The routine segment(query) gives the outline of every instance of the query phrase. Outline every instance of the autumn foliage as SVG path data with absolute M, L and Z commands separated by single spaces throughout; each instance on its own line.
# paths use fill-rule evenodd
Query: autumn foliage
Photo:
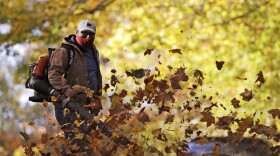
M 84 145 L 93 150 L 96 155 L 143 155 L 147 154 L 166 155 L 172 154 L 179 155 L 192 155 L 189 150 L 188 144 L 192 142 L 203 145 L 213 141 L 213 137 L 220 137 L 224 138 L 224 143 L 216 144 L 212 151 L 214 155 L 219 155 L 222 147 L 224 148 L 225 144 L 243 144 L 244 139 L 258 140 L 259 137 L 267 141 L 268 145 L 259 150 L 266 150 L 276 155 L 280 153 L 278 145 L 274 143 L 280 140 L 280 136 L 275 126 L 269 126 L 260 124 L 258 119 L 254 115 L 241 118 L 237 118 L 238 113 L 238 109 L 241 109 L 240 100 L 247 102 L 254 98 L 253 91 L 249 88 L 244 88 L 244 92 L 239 93 L 229 102 L 236 111 L 232 112 L 225 116 L 218 116 L 213 113 L 213 108 L 217 107 L 221 107 L 226 110 L 227 108 L 221 104 L 213 101 L 214 96 L 209 96 L 203 95 L 204 75 L 199 69 L 191 70 L 184 66 L 175 69 L 171 65 L 167 65 L 166 70 L 170 70 L 172 74 L 162 78 L 160 70 L 155 66 L 155 70 L 145 69 L 133 69 L 125 72 L 126 76 L 121 79 L 127 79 L 131 78 L 136 87 L 132 92 L 125 89 L 118 89 L 118 86 L 121 82 L 116 69 L 111 69 L 111 79 L 108 83 L 104 85 L 103 92 L 113 92 L 109 97 L 110 105 L 108 110 L 109 114 L 101 114 L 97 118 L 104 121 L 106 125 L 113 133 L 115 137 L 109 138 L 104 135 L 98 130 L 93 130 L 88 134 L 87 138 L 91 144 Z M 34 149 L 37 149 L 43 155 L 60 154 L 60 148 L 63 143 L 68 153 L 80 147 L 76 145 L 70 145 L 68 140 L 60 133 L 42 133 L 38 140 L 32 140 L 30 136 L 23 132 L 20 133 L 25 141 L 23 146 L 25 155 L 35 155 Z M 260 87 L 265 81 L 264 77 L 261 71 L 256 77 L 256 85 Z M 122 146 L 119 140 L 113 140 L 120 136 L 130 140 L 130 144 L 126 146 Z M 280 109 L 272 109 L 267 112 L 275 118 L 279 118 L 280 114 Z M 168 51 L 174 55 L 181 55 L 180 49 L 175 49 Z M 153 55 L 153 49 L 149 49 L 145 52 L 143 57 L 150 57 L 147 55 Z M 222 70 L 222 66 L 227 62 L 216 62 L 218 70 Z M 82 134 L 76 131 L 76 139 L 83 138 Z M 78 121 L 74 123 L 77 125 L 84 121 Z M 256 146 L 251 142 L 249 148 Z M 86 94 L 89 91 L 85 89 Z M 275 146 L 272 147 L 273 142 Z M 104 97 L 99 98 L 104 99 Z

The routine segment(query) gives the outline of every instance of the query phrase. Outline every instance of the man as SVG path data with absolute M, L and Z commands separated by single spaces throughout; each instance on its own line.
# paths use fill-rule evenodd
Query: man
M 101 95 L 102 81 L 99 64 L 99 55 L 98 51 L 93 43 L 95 38 L 96 30 L 96 26 L 92 21 L 88 20 L 82 20 L 78 25 L 75 35 L 70 35 L 64 38 L 62 44 L 67 45 L 72 49 L 73 53 L 72 61 L 70 65 L 69 64 L 70 59 L 69 54 L 69 48 L 59 48 L 54 51 L 50 59 L 51 63 L 49 70 L 48 77 L 49 81 L 53 88 L 60 91 L 64 96 L 69 97 L 77 103 L 82 104 L 87 104 L 91 103 L 91 107 L 87 107 L 90 113 L 97 115 L 102 108 L 101 103 L 97 96 Z M 69 110 L 66 110 L 60 102 L 54 102 L 55 110 L 55 115 L 57 120 L 61 127 L 64 132 L 65 136 L 69 141 L 71 145 L 77 145 L 80 147 L 75 151 L 70 151 L 76 153 L 85 152 L 89 155 L 88 143 L 86 139 L 85 124 L 77 126 L 78 117 L 76 113 Z M 72 87 L 76 85 L 89 88 L 94 91 L 94 95 L 92 99 L 90 99 L 83 94 L 81 94 L 72 88 Z M 62 149 L 63 156 L 70 152 L 68 149 L 68 152 L 64 146 Z M 78 134 L 83 136 L 82 139 L 76 139 Z M 75 131 L 75 128 L 80 130 L 79 132 Z M 66 78 L 66 83 L 62 81 Z

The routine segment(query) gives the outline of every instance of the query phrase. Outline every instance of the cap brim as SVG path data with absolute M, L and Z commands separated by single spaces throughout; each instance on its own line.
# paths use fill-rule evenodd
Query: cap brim
M 95 30 L 87 27 L 83 28 L 81 28 L 80 31 L 86 31 L 84 30 L 89 31 L 90 31 L 94 33 L 96 33 Z

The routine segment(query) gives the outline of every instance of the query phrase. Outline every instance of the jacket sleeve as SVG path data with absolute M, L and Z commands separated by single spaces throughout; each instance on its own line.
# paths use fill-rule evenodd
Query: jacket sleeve
M 62 79 L 64 79 L 64 75 L 66 71 L 68 64 L 68 54 L 66 49 L 62 48 L 57 48 L 59 49 L 54 50 L 50 58 L 50 65 L 48 74 L 48 78 L 50 83 L 54 88 L 62 91 L 63 93 L 66 89 L 70 88 L 70 85 L 66 84 L 66 82 Z

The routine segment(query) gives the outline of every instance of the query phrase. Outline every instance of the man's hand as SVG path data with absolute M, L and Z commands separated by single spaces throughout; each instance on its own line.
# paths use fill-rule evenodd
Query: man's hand
M 64 94 L 66 97 L 70 97 L 70 98 L 74 97 L 77 93 L 74 89 L 70 88 L 68 88 L 64 93 Z

